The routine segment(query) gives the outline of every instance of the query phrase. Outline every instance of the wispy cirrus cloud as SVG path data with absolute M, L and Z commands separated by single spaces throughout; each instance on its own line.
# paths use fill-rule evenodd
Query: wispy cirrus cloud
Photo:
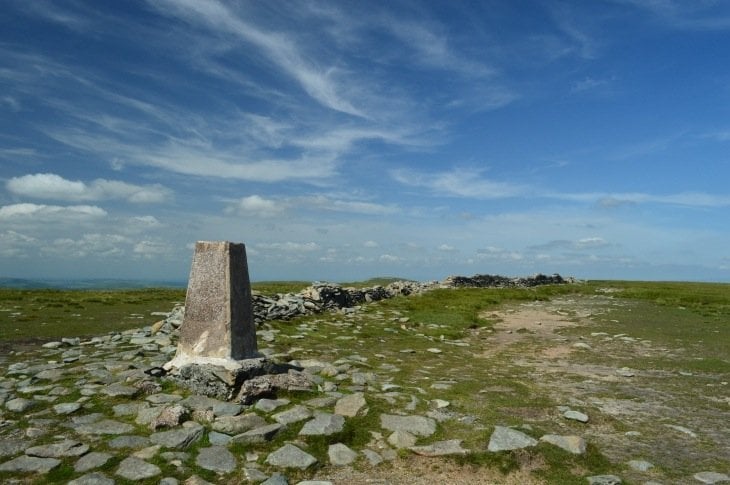
M 82 205 L 63 206 L 25 203 L 0 206 L 0 220 L 13 221 L 21 220 L 50 221 L 61 222 L 66 219 L 73 219 L 77 220 L 88 219 L 95 219 L 107 216 L 107 212 L 98 206 Z
M 522 196 L 528 193 L 529 188 L 523 185 L 506 182 L 493 181 L 483 176 L 483 170 L 473 169 L 457 169 L 448 171 L 428 173 L 405 169 L 397 169 L 390 172 L 391 178 L 404 185 L 414 187 L 424 188 L 437 195 L 481 199 L 496 199 Z
M 145 185 L 136 185 L 121 181 L 102 179 L 97 179 L 87 183 L 78 180 L 72 181 L 52 173 L 39 173 L 10 178 L 6 184 L 7 190 L 12 194 L 34 198 L 70 201 L 95 201 L 111 199 L 124 199 L 133 203 L 158 203 L 163 202 L 171 198 L 172 194 L 171 190 L 159 184 Z

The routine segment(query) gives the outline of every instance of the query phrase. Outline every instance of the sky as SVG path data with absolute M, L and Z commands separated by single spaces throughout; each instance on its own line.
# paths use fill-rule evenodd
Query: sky
M 89 0 L 3 0 L 0 18 L 0 276 L 28 278 L 105 278 L 186 280 L 196 240 L 245 242 L 251 280 L 353 281 L 380 275 L 433 281 L 451 275 L 556 273 L 591 279 L 730 281 L 730 5 L 724 0 L 305 1 L 143 0 L 112 2 Z

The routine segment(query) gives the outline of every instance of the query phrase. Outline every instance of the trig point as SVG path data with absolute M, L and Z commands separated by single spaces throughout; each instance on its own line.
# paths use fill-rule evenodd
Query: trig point
M 196 245 L 187 289 L 184 318 L 181 326 L 177 352 L 173 360 L 164 365 L 166 369 L 179 368 L 189 364 L 211 364 L 231 368 L 238 367 L 237 361 L 258 357 L 256 337 L 245 245 L 223 241 L 198 241 Z

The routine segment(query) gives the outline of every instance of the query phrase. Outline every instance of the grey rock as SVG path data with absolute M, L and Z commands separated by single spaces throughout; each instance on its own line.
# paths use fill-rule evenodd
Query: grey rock
M 632 469 L 638 471 L 645 472 L 654 467 L 652 463 L 642 460 L 631 460 L 626 464 Z
M 145 400 L 153 404 L 168 404 L 172 403 L 177 402 L 183 399 L 183 397 L 177 394 L 155 393 L 157 394 L 152 394 L 146 397 Z
M 0 457 L 12 456 L 17 454 L 28 448 L 31 442 L 24 440 L 4 437 L 0 442 Z
M 408 448 L 414 446 L 417 440 L 416 436 L 407 431 L 401 430 L 397 430 L 388 437 L 388 443 L 397 449 Z
M 82 473 L 104 465 L 108 460 L 112 458 L 111 454 L 100 452 L 90 452 L 80 458 L 74 465 L 74 470 L 79 473 Z
M 228 434 L 239 434 L 266 425 L 266 420 L 254 413 L 248 413 L 248 414 L 233 416 L 222 416 L 215 419 L 211 425 L 212 429 L 216 431 Z
M 104 474 L 100 472 L 92 472 L 94 473 L 87 474 L 70 481 L 69 481 L 67 485 L 114 485 L 115 481 Z
M 273 440 L 285 427 L 285 425 L 274 423 L 250 430 L 241 434 L 233 436 L 231 440 L 232 443 L 249 444 L 257 444 Z
M 141 425 L 149 425 L 162 413 L 163 409 L 162 407 L 140 407 L 134 422 Z
M 244 477 L 250 482 L 258 483 L 266 481 L 270 477 L 256 468 L 244 468 L 243 473 L 244 471 Z M 286 484 L 286 480 L 284 483 Z
M 381 414 L 380 419 L 382 428 L 392 431 L 407 431 L 412 434 L 417 436 L 426 437 L 430 436 L 436 432 L 436 421 L 431 418 L 413 415 L 409 416 L 404 416 Z
M 585 441 L 582 437 L 572 435 L 570 436 L 565 436 L 549 434 L 541 437 L 540 440 L 562 448 L 564 450 L 574 454 L 585 454 L 587 445 Z
M 456 455 L 464 455 L 469 453 L 469 449 L 464 449 L 461 445 L 462 440 L 458 439 L 448 440 L 435 442 L 429 445 L 421 446 L 413 446 L 408 449 L 419 455 L 433 457 L 437 456 Z
M 291 444 L 287 444 L 268 455 L 266 463 L 270 465 L 285 468 L 295 468 L 304 470 L 317 462 L 316 458 L 297 447 Z
M 130 403 L 125 403 L 116 405 L 112 408 L 115 416 L 128 416 L 137 415 L 141 409 L 145 408 L 149 408 L 149 404 L 145 402 L 134 402 Z
M 321 408 L 333 406 L 337 402 L 338 398 L 330 396 L 315 398 L 305 401 L 304 404 L 310 407 L 317 408 Z
M 208 435 L 208 439 L 211 445 L 220 446 L 224 446 L 228 445 L 231 441 L 232 437 L 229 435 L 221 433 L 214 431 L 210 431 Z
M 200 449 L 195 463 L 202 468 L 219 473 L 229 473 L 235 470 L 237 464 L 236 459 L 233 454 L 224 447 L 220 446 L 214 446 Z
M 80 442 L 66 439 L 62 441 L 50 444 L 31 447 L 25 450 L 25 455 L 46 458 L 56 458 L 76 456 L 80 456 L 84 454 L 89 450 L 89 446 Z
M 383 457 L 375 451 L 369 449 L 365 449 L 361 452 L 372 466 L 377 466 L 383 462 Z
M 0 472 L 28 472 L 45 474 L 60 465 L 61 460 L 54 458 L 44 458 L 22 455 L 10 461 L 0 464 Z
M 212 483 L 211 483 L 196 475 L 192 475 L 192 476 L 183 482 L 183 485 L 216 485 Z
M 191 422 L 186 422 L 182 428 L 166 431 L 154 433 L 150 436 L 150 441 L 154 444 L 160 445 L 166 448 L 182 450 L 201 439 L 204 428 L 197 423 Z
M 243 406 L 239 404 L 223 401 L 206 396 L 200 395 L 192 395 L 179 402 L 181 404 L 192 410 L 205 410 L 209 409 L 213 410 L 215 416 L 234 416 L 240 414 L 243 408 Z
M 311 410 L 304 406 L 296 405 L 290 409 L 283 411 L 273 415 L 272 418 L 277 422 L 283 424 L 290 424 L 305 420 L 310 418 L 314 415 Z
M 361 412 L 366 415 L 367 409 L 367 403 L 363 393 L 354 393 L 341 398 L 336 402 L 334 412 L 339 415 L 350 417 L 356 416 Z
M 709 471 L 704 472 L 696 473 L 693 477 L 698 481 L 702 483 L 709 484 L 721 483 L 726 482 L 730 482 L 730 478 L 727 474 Z
M 494 432 L 492 434 L 488 446 L 488 451 L 494 452 L 520 449 L 537 445 L 538 441 L 522 432 L 511 428 L 500 426 L 495 426 Z
M 595 476 L 591 476 L 587 478 L 589 485 L 619 485 L 623 482 L 620 477 L 613 475 L 599 475 Z
M 172 477 L 163 477 L 165 478 L 161 479 L 158 485 L 179 485 L 179 481 L 176 478 Z
M 330 435 L 342 431 L 345 421 L 343 416 L 336 414 L 317 412 L 313 419 L 305 423 L 298 435 Z
M 101 393 L 111 397 L 134 397 L 140 392 L 138 388 L 117 383 L 112 384 L 101 389 Z
M 264 398 L 259 400 L 255 405 L 255 409 L 268 413 L 273 411 L 279 407 L 286 405 L 290 403 L 290 401 L 286 399 L 268 399 Z
M 122 461 L 116 471 L 116 475 L 117 475 L 128 480 L 142 480 L 162 474 L 160 468 L 136 457 L 128 457 Z
M 9 411 L 21 413 L 26 412 L 37 404 L 34 400 L 22 398 L 17 398 L 9 400 L 5 403 L 5 408 Z
M 270 478 L 261 483 L 261 485 L 288 485 L 288 481 L 286 477 L 283 475 L 279 473 L 274 473 Z
M 357 453 L 342 443 L 338 443 L 328 446 L 328 456 L 331 464 L 337 466 L 347 466 L 354 462 L 357 457 Z
M 146 437 L 142 436 L 130 435 L 126 435 L 122 436 L 119 436 L 109 441 L 108 444 L 109 447 L 115 449 L 125 448 L 140 449 L 145 447 L 150 444 L 150 439 Z
M 77 402 L 70 403 L 61 403 L 53 406 L 53 409 L 56 414 L 65 415 L 73 413 L 81 408 L 81 404 Z
M 567 419 L 573 420 L 585 423 L 589 421 L 589 417 L 585 414 L 581 412 L 572 410 L 568 410 L 563 413 L 563 417 Z
M 188 410 L 183 406 L 178 404 L 164 408 L 150 423 L 150 429 L 154 431 L 160 428 L 166 428 L 178 426 L 182 422 L 183 422 L 188 415 Z
M 107 419 L 86 424 L 77 425 L 73 428 L 77 433 L 87 435 L 101 435 L 108 434 L 113 435 L 129 433 L 133 431 L 134 427 L 129 424 Z

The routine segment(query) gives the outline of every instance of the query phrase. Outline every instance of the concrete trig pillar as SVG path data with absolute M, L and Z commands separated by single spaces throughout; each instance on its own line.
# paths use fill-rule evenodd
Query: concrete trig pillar
M 236 361 L 258 357 L 256 335 L 245 245 L 228 242 L 198 241 L 196 245 L 187 289 L 184 318 L 179 330 L 179 341 L 175 358 L 164 366 L 167 370 L 190 364 L 211 364 L 232 368 L 237 367 Z

